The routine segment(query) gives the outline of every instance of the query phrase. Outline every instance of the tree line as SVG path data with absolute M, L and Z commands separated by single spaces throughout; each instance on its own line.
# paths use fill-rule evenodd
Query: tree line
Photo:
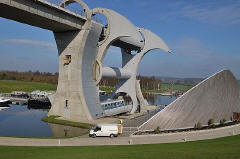
M 140 75 L 136 77 L 138 78 L 136 79 L 140 80 L 140 85 L 142 90 L 160 90 L 162 81 L 161 80 L 154 77 L 155 76 L 150 77 L 142 76 Z
M 162 81 L 158 79 L 153 76 L 152 77 L 142 76 L 141 75 L 137 76 L 137 79 L 140 80 L 141 89 L 144 90 L 158 90 L 162 87 L 161 86 Z M 118 79 L 114 78 L 108 78 L 110 77 L 106 78 L 105 77 L 101 80 L 100 85 L 100 86 L 104 87 L 108 86 L 106 87 L 115 87 L 117 85 L 118 81 Z
M 14 80 L 32 82 L 39 82 L 44 83 L 57 84 L 58 80 L 58 73 L 43 72 L 35 71 L 36 72 L 30 71 L 26 72 L 10 71 L 1 71 L 0 74 L 0 80 Z M 160 89 L 161 85 L 161 80 L 158 79 L 153 76 L 152 77 L 140 76 L 141 75 L 137 76 L 137 79 L 140 80 L 141 89 L 146 90 L 153 90 Z M 100 83 L 100 86 L 105 87 L 115 87 L 117 84 L 119 80 L 116 78 L 103 78 Z
M 0 80 L 16 80 L 20 81 L 35 82 L 48 83 L 53 84 L 57 84 L 58 80 L 58 73 L 53 73 L 55 74 L 48 72 L 44 72 L 34 71 L 36 72 L 30 71 L 26 72 L 10 71 L 1 71 L 0 74 Z

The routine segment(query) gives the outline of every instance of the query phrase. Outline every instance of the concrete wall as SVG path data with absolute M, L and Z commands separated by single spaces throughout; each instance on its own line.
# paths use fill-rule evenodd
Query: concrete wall
M 82 66 L 81 71 L 82 69 L 82 81 L 83 93 L 85 97 L 86 103 L 93 119 L 96 119 L 101 117 L 104 116 L 103 110 L 101 106 L 100 105 L 99 94 L 99 90 L 97 86 L 97 82 L 94 79 L 94 74 L 93 70 L 94 68 L 94 64 L 96 59 L 98 47 L 97 46 L 98 40 L 100 36 L 101 30 L 102 29 L 100 25 L 94 24 L 92 26 L 92 30 L 89 34 L 87 40 L 85 44 Z
M 237 81 L 233 75 L 229 70 L 224 70 L 219 72 L 203 81 L 199 84 L 193 88 L 177 99 L 163 110 L 154 116 L 145 123 L 138 129 L 143 130 L 152 130 L 159 126 L 161 130 L 162 129 L 175 129 L 180 128 L 193 127 L 197 122 L 201 122 L 202 125 L 207 125 L 209 119 L 214 119 L 214 121 L 218 123 L 222 119 L 230 120 L 234 112 L 240 112 L 240 108 L 239 87 Z
M 100 105 L 98 92 L 98 88 L 96 87 L 96 83 L 93 78 L 93 64 L 94 64 L 97 51 L 97 44 L 101 31 L 101 26 L 93 23 L 89 29 L 79 31 L 75 31 L 59 33 L 54 33 L 58 48 L 59 54 L 59 75 L 57 91 L 49 115 L 59 115 L 69 120 L 79 121 L 86 122 L 103 116 L 103 111 Z M 67 65 L 65 61 L 66 55 L 71 55 L 71 62 Z M 67 101 L 67 107 L 66 104 L 66 99 Z

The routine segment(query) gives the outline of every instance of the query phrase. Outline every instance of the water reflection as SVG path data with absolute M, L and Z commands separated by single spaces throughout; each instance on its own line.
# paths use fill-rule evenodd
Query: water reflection
M 169 105 L 171 103 L 176 99 L 178 98 L 174 96 L 164 96 L 156 94 L 144 94 L 144 98 L 147 100 L 150 105 L 154 105 L 163 106 Z
M 47 111 L 37 110 L 30 110 L 26 107 L 28 106 L 14 105 L 10 105 L 10 108 L 0 111 L 0 135 L 3 136 L 28 136 L 32 137 L 41 136 L 51 136 L 52 134 L 50 129 L 47 123 L 41 121 L 41 117 L 42 119 L 47 113 Z
M 68 126 L 53 124 L 49 124 L 50 126 L 54 137 L 71 137 L 78 136 L 84 134 L 85 134 L 89 131 L 86 129 L 80 128 Z
M 27 106 L 19 105 L 10 105 L 10 107 L 6 109 L 0 111 L 0 136 L 16 136 L 37 137 L 66 137 L 79 135 L 83 133 L 84 131 L 88 131 L 80 128 L 68 127 L 61 125 L 51 124 L 41 121 L 41 119 L 47 115 L 48 111 L 49 110 L 43 109 L 28 109 Z

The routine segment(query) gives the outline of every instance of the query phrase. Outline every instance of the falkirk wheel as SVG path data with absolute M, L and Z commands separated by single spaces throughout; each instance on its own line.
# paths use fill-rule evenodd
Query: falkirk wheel
M 150 31 L 146 29 L 136 27 L 126 18 L 113 10 L 102 8 L 97 8 L 90 10 L 88 6 L 81 0 L 63 0 L 59 7 L 65 7 L 70 4 L 76 2 L 83 7 L 85 14 L 85 22 L 80 30 L 65 32 L 54 32 L 54 36 L 56 41 L 59 57 L 59 76 L 57 90 L 54 96 L 50 97 L 52 107 L 47 115 L 57 115 L 69 120 L 86 122 L 90 122 L 101 117 L 115 115 L 119 113 L 135 113 L 140 105 L 140 110 L 143 112 L 147 104 L 144 99 L 141 91 L 139 82 L 136 78 L 138 67 L 141 60 L 145 54 L 154 49 L 160 49 L 166 52 L 170 52 L 169 48 L 162 39 Z M 105 104 L 101 103 L 99 97 L 99 83 L 102 77 L 114 77 L 120 79 L 115 90 L 109 98 L 113 98 L 110 102 L 106 101 Z M 115 46 L 121 48 L 122 56 L 122 68 L 104 67 L 102 66 L 102 62 L 110 46 Z M 106 17 L 108 25 L 104 26 L 92 20 L 92 19 L 96 14 L 100 14 Z M 131 98 L 131 102 L 127 102 L 120 100 L 114 104 L 114 100 L 119 94 L 123 95 L 127 95 Z M 132 54 L 132 51 L 136 51 L 136 54 Z

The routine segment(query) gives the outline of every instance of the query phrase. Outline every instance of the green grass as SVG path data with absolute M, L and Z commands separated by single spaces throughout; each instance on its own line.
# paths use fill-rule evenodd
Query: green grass
M 5 80 L 0 80 L 0 93 L 9 93 L 13 91 L 20 91 L 31 92 L 35 90 L 50 91 L 55 91 L 57 87 L 57 85 L 53 84 L 42 83 L 32 82 L 17 81 Z M 161 90 L 143 90 L 143 93 L 149 92 L 154 93 L 163 93 L 169 91 L 170 89 L 177 90 L 181 90 L 186 91 L 193 87 L 190 85 L 174 84 L 175 85 L 168 84 L 161 84 Z M 108 93 L 112 92 L 115 89 L 112 87 L 100 87 L 100 90 L 105 91 Z
M 35 90 L 48 91 L 56 91 L 57 86 L 58 85 L 54 84 L 43 83 L 33 82 L 17 81 L 13 80 L 0 80 L 0 93 L 9 93 L 13 91 L 20 91 L 31 92 Z M 100 90 L 105 91 L 108 93 L 109 93 L 115 89 L 112 87 L 101 87 Z
M 160 90 L 142 90 L 144 94 L 145 93 L 166 93 L 170 91 L 171 90 L 177 90 L 186 92 L 187 91 L 193 87 L 193 85 L 190 85 L 176 84 L 171 85 L 173 84 L 161 84 Z
M 142 93 L 164 93 L 168 92 L 168 90 L 164 90 L 160 89 L 162 90 L 142 90 Z
M 58 119 L 56 119 L 60 116 L 47 116 L 43 118 L 42 117 L 42 121 L 55 124 L 66 125 L 74 127 L 84 128 L 88 129 L 94 125 L 92 125 L 87 123 L 83 123 L 70 121 Z
M 240 136 L 232 136 L 218 139 L 201 141 L 182 143 L 161 144 L 151 145 L 140 145 L 118 146 L 106 146 L 84 147 L 4 147 L 0 147 L 0 158 L 19 159 L 63 159 L 117 159 L 122 158 L 126 159 L 130 158 L 135 159 L 159 159 L 157 158 L 166 159 L 240 159 Z
M 100 87 L 100 90 L 103 91 L 108 92 L 106 93 L 110 93 L 115 90 L 114 89 L 113 87 Z
M 30 82 L 18 81 L 4 80 L 0 80 L 0 93 L 9 93 L 13 91 L 20 91 L 31 92 L 35 90 L 50 91 L 55 91 L 57 87 L 57 85 L 44 83 Z
M 161 89 L 166 89 L 181 90 L 186 91 L 192 88 L 194 86 L 192 85 L 175 84 L 171 85 L 173 84 L 161 84 Z

